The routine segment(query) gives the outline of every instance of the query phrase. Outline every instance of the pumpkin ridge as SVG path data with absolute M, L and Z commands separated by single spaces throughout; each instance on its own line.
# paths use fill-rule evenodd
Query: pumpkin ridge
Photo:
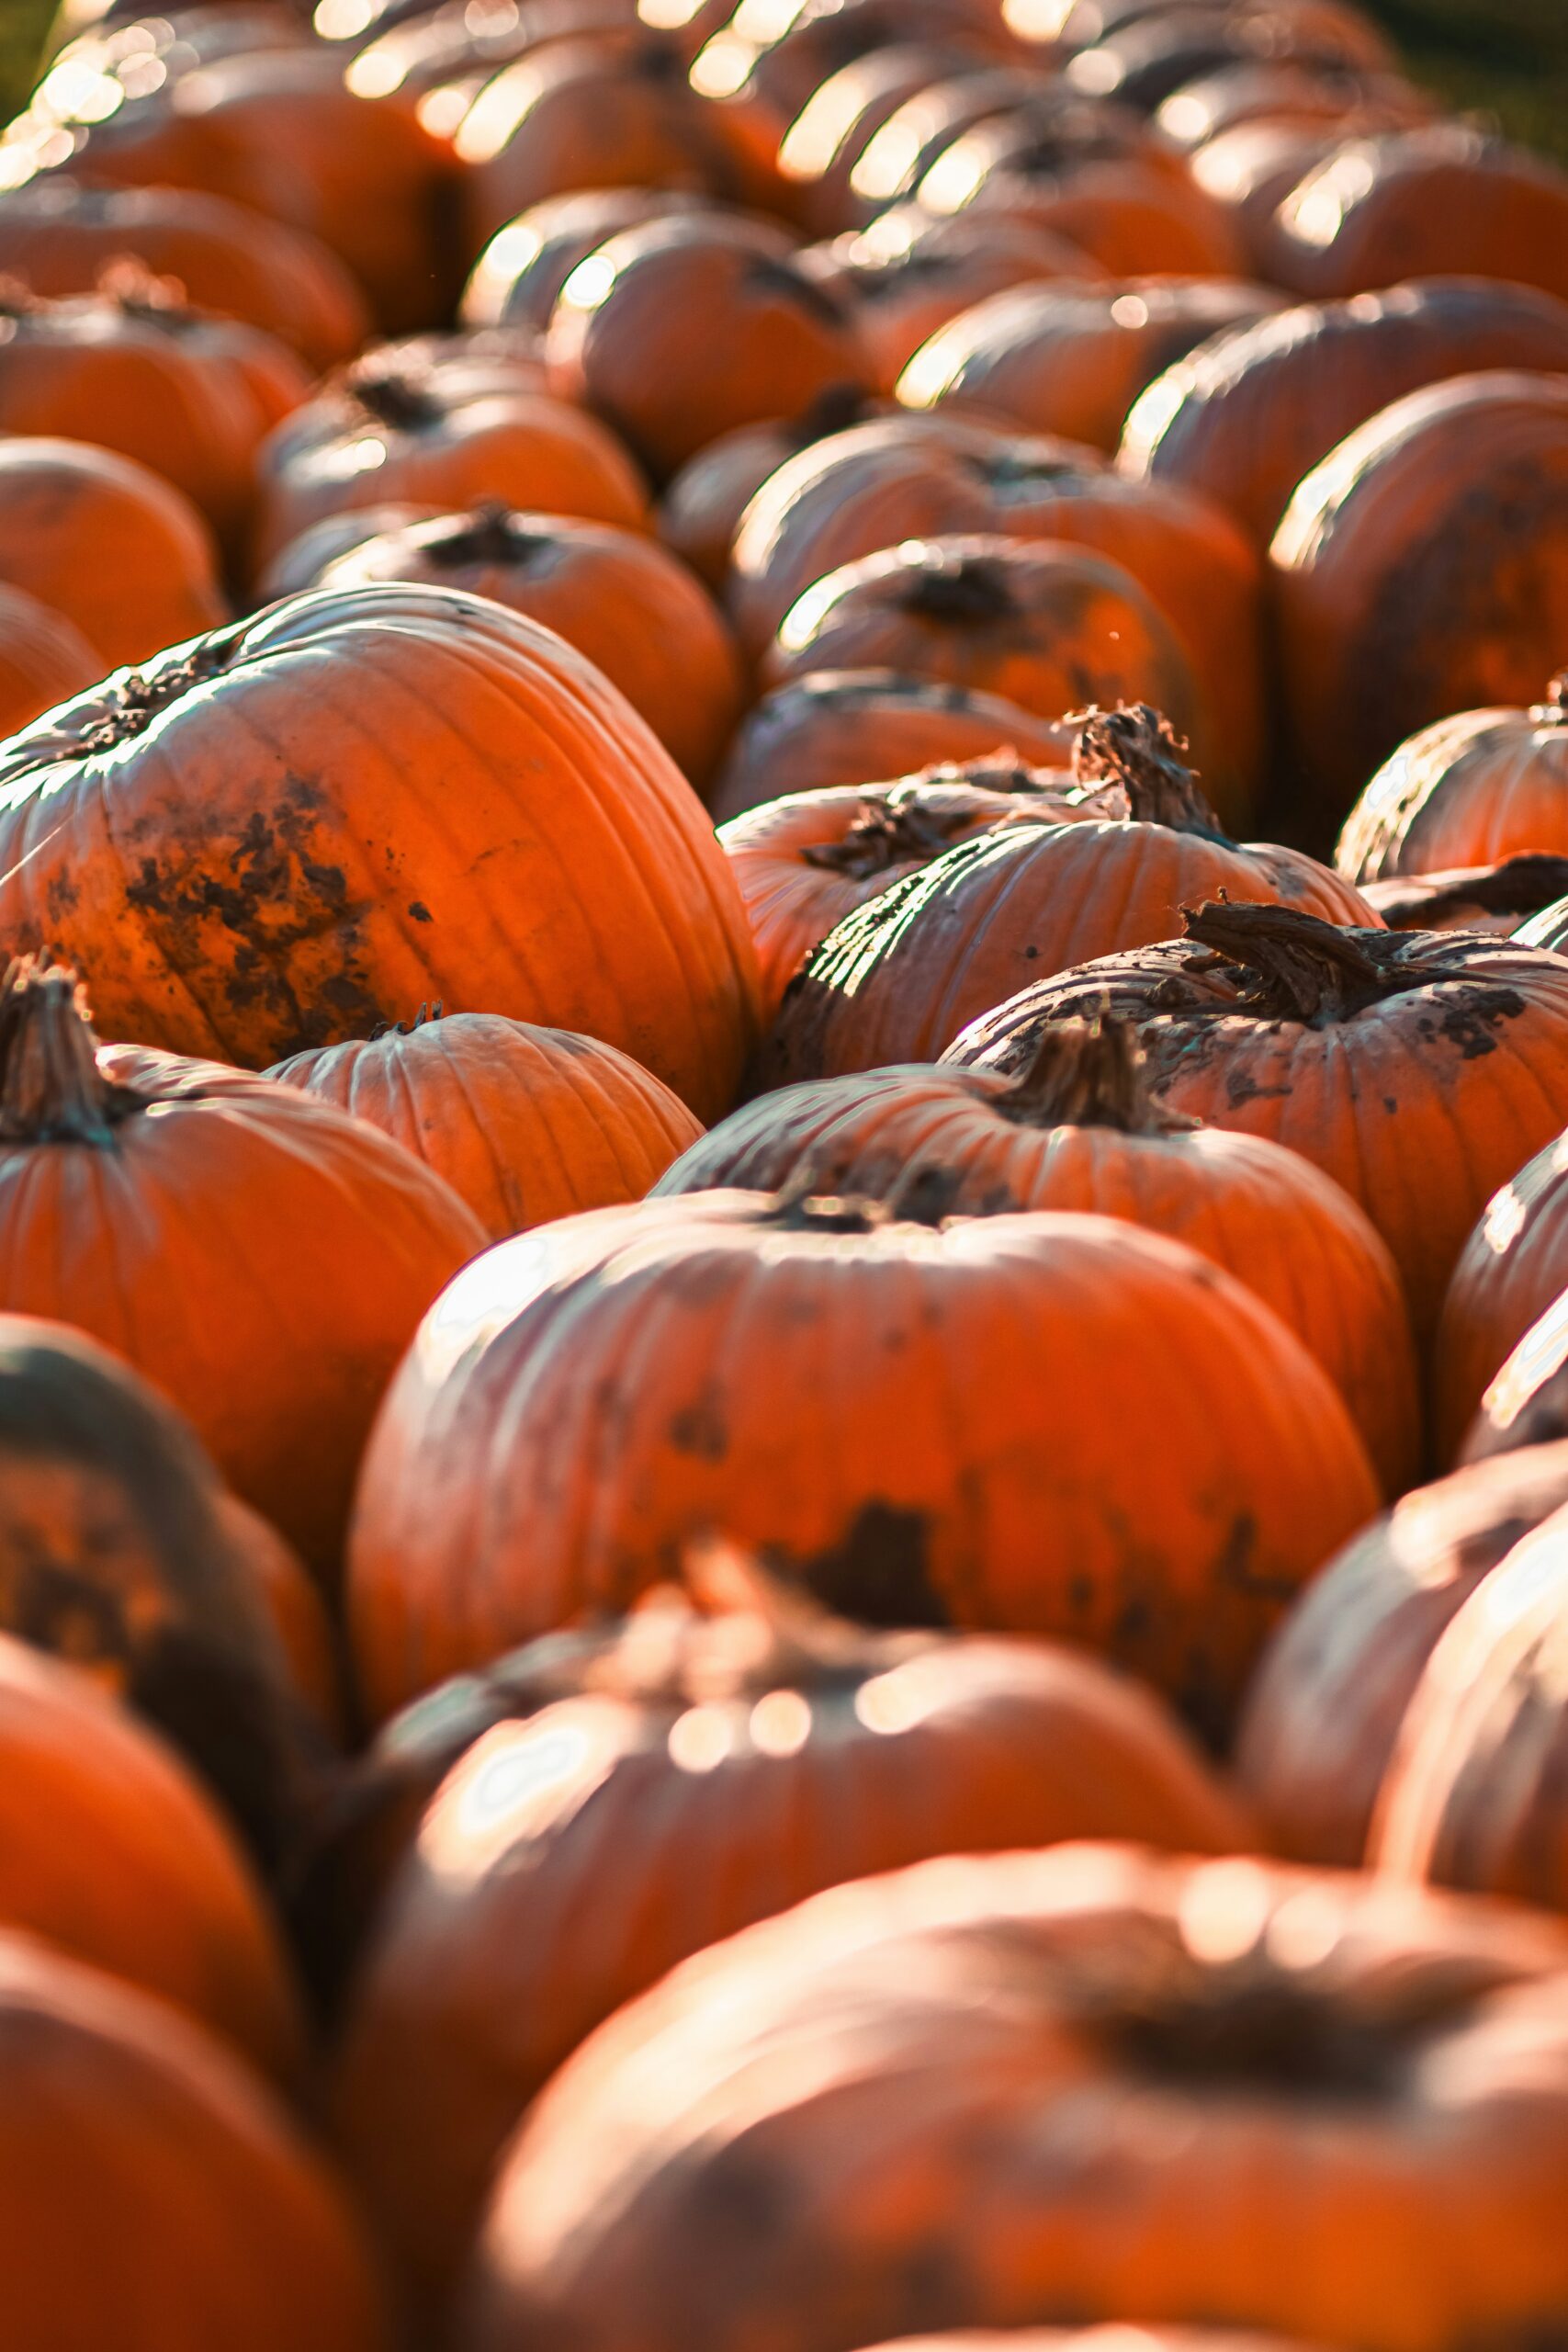
M 73 970 L 29 956 L 13 959 L 0 986 L 0 1140 L 33 1143 L 63 1142 L 106 1147 L 113 1144 L 115 1127 L 144 1108 L 150 1097 L 106 1078 L 97 1062 L 98 1042 L 90 1023 L 85 989 Z

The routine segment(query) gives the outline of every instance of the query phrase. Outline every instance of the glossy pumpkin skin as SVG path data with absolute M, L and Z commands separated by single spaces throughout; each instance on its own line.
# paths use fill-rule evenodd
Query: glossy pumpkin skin
M 780 1192 L 798 1187 L 886 1203 L 897 1213 L 929 1219 L 1044 1210 L 1104 1214 L 1183 1242 L 1243 1282 L 1305 1344 L 1339 1387 L 1387 1494 L 1409 1486 L 1418 1467 L 1421 1415 L 1404 1291 L 1387 1248 L 1347 1193 L 1294 1153 L 1262 1139 L 1173 1121 L 1149 1101 L 1124 1040 L 1066 1023 L 1045 1037 L 1037 1069 L 1016 1079 L 915 1065 L 787 1088 L 742 1108 L 689 1148 L 652 1188 L 658 1196 L 728 1187 Z
M 1347 300 L 1300 306 L 1234 330 L 1199 349 L 1150 384 L 1129 416 L 1119 463 L 1128 476 L 1195 490 L 1226 507 L 1259 544 L 1267 546 L 1303 480 L 1353 432 L 1391 403 L 1430 385 L 1483 368 L 1568 369 L 1568 305 L 1535 289 L 1476 279 L 1440 277 Z
M 96 447 L 39 435 L 0 440 L 0 577 L 72 623 L 99 656 L 100 672 L 140 660 L 220 625 L 229 611 L 218 582 L 216 550 L 204 519 L 174 487 L 144 467 Z
M 1062 435 L 1115 454 L 1132 405 L 1149 383 L 1201 343 L 1279 307 L 1279 297 L 1247 281 L 1204 278 L 1020 287 L 978 303 L 934 334 L 910 358 L 898 380 L 898 399 L 911 410 L 977 410 L 1002 417 L 1028 433 Z
M 821 1641 L 739 1610 L 705 1621 L 670 1611 L 613 1624 L 574 1691 L 569 1673 L 552 1704 L 523 1704 L 476 1739 L 438 1786 L 375 1920 L 333 2073 L 333 2136 L 389 2248 L 423 2301 L 449 2285 L 479 2222 L 490 2171 L 525 2106 L 590 2031 L 690 1954 L 827 1886 L 942 1853 L 1033 1848 L 1088 1834 L 1127 1836 L 1176 1850 L 1226 1853 L 1247 1838 L 1246 1823 L 1156 1702 L 1079 1653 L 998 1637 L 865 1634 L 833 1625 Z M 671 1840 L 694 1869 L 691 1890 L 673 1902 L 663 1878 Z
M 1161 137 L 1190 158 L 1236 128 L 1256 123 L 1314 126 L 1340 140 L 1412 127 L 1431 118 L 1434 101 L 1396 74 L 1372 73 L 1319 62 L 1264 58 L 1236 61 L 1190 79 L 1172 92 L 1155 111 L 1154 125 Z
M 454 591 L 393 585 L 302 596 L 69 707 L 51 729 L 14 738 L 1 766 L 9 805 L 0 827 L 0 919 L 14 935 L 61 939 L 93 968 L 96 1010 L 107 1032 L 254 1067 L 356 1035 L 435 1001 L 576 1028 L 630 1052 L 707 1116 L 728 1107 L 754 1026 L 754 962 L 739 896 L 694 796 L 639 719 L 581 656 L 522 616 Z M 130 871 L 113 844 L 130 834 L 137 853 Z M 91 869 L 99 886 L 85 902 L 76 878 Z M 439 808 L 429 802 L 429 775 L 444 780 Z M 93 748 L 97 729 L 113 730 L 112 750 Z
M 1081 102 L 1065 102 L 1065 93 L 1036 73 L 1023 78 L 1016 66 L 986 65 L 977 61 L 911 95 L 874 136 L 851 175 L 856 217 L 874 236 L 892 213 L 942 225 L 962 214 L 935 215 L 916 200 L 916 193 L 929 170 L 968 130 L 1003 116 L 1016 115 L 1021 104 L 1036 120 L 1043 117 L 1084 126 L 1087 118 Z M 1046 235 L 1033 225 L 1010 221 L 999 213 L 989 216 L 990 225 Z M 1082 255 L 1089 275 L 1098 274 L 1100 265 Z M 1128 127 L 1123 119 L 1115 126 L 1124 141 Z M 1104 132 L 1104 116 L 1097 115 L 1098 127 Z
M 1326 785 L 1359 786 L 1400 742 L 1450 710 L 1524 704 L 1551 671 L 1568 627 L 1568 377 L 1501 373 L 1461 379 L 1408 396 L 1360 428 L 1300 485 L 1277 535 L 1270 554 L 1292 732 L 1303 763 Z M 1391 627 L 1387 601 L 1401 582 L 1398 628 Z
M 1556 296 L 1568 296 L 1568 176 L 1546 159 L 1457 124 L 1446 123 L 1348 143 L 1311 172 L 1280 208 L 1269 257 L 1278 282 L 1313 298 L 1336 298 L 1374 289 L 1403 278 L 1468 273 L 1540 287 Z
M 1208 140 L 1186 159 L 1194 183 L 1229 215 L 1249 267 L 1260 277 L 1268 272 L 1272 250 L 1275 213 L 1307 172 L 1336 148 L 1344 133 L 1337 124 L 1286 119 L 1254 119 L 1241 122 Z
M 1338 868 L 1356 882 L 1428 874 L 1468 865 L 1494 865 L 1518 855 L 1568 854 L 1568 681 L 1554 680 L 1543 701 L 1526 709 L 1487 709 L 1438 719 L 1399 748 L 1369 784 L 1347 821 L 1335 856 Z
M 1302 853 L 1270 844 L 1235 844 L 1225 837 L 1151 711 L 1096 716 L 1080 729 L 1075 775 L 1087 788 L 1104 793 L 1104 806 L 1062 823 L 1006 828 L 957 845 L 845 916 L 815 951 L 787 994 L 761 1057 L 761 1077 L 767 1085 L 837 1076 L 895 1063 L 934 1060 L 967 1026 L 1028 987 L 1091 959 L 1170 938 L 1187 907 L 1215 898 L 1302 908 L 1333 924 L 1369 920 L 1354 890 Z
M 1124 1847 L 1077 1846 L 1041 1855 L 950 1859 L 829 1894 L 695 1958 L 604 2029 L 556 2079 L 512 2143 L 495 2184 L 468 2311 L 463 2352 L 560 2347 L 809 2352 L 900 2329 L 1024 2325 L 1070 2310 L 1080 2324 L 1134 2310 L 1144 2324 L 1190 2319 L 1413 2352 L 1555 2324 L 1568 2294 L 1558 2206 L 1568 2106 L 1561 1925 L 1476 1901 L 1236 1860 L 1185 1863 Z M 742 2199 L 752 2196 L 735 2266 L 692 2258 Z M 876 2230 L 845 2229 L 845 2211 L 877 2214 Z M 1119 2193 L 1109 2199 L 1104 2167 L 1112 2146 Z M 1447 2097 L 1462 2058 L 1463 2104 Z
M 0 1954 L 0 2253 L 7 2276 L 7 2339 L 17 2352 L 103 2342 L 107 2330 L 122 2352 L 193 2352 L 201 2343 L 264 2352 L 284 2342 L 302 2352 L 384 2352 L 389 2342 L 379 2290 L 360 2235 L 333 2179 L 265 2088 L 214 2038 L 141 1991 L 20 1936 L 5 1938 Z M 93 2214 L 93 2260 L 69 2261 L 85 2211 Z
M 1027 543 L 994 535 L 945 535 L 885 548 L 828 573 L 802 594 L 786 616 L 762 665 L 763 681 L 774 686 L 815 673 L 882 667 L 1011 700 L 1038 718 L 1055 720 L 1091 705 L 1147 702 L 1167 712 L 1185 735 L 1201 713 L 1201 689 L 1175 628 L 1128 571 L 1113 561 L 1065 543 Z
M 1235 1768 L 1269 1849 L 1297 1860 L 1353 1868 L 1364 1860 L 1376 1804 L 1408 1706 L 1438 1641 L 1471 1596 L 1529 1533 L 1568 1501 L 1568 1445 L 1550 1443 L 1461 1470 L 1407 1494 L 1348 1544 L 1296 1602 L 1265 1654 L 1248 1692 L 1235 1751 Z
M 1211 1724 L 1224 1720 L 1280 1598 L 1373 1508 L 1374 1481 L 1337 1394 L 1297 1340 L 1238 1284 L 1178 1245 L 1103 1219 L 1034 1216 L 963 1222 L 940 1233 L 748 1193 L 719 1193 L 598 1213 L 526 1238 L 450 1289 L 389 1394 L 364 1466 L 352 1544 L 349 1604 L 362 1690 L 378 1717 L 437 1679 L 598 1605 L 620 1605 L 667 1575 L 696 1533 L 716 1527 L 806 1582 L 829 1605 L 876 1623 L 931 1622 L 1070 1635 L 1145 1674 Z M 566 1471 L 614 1398 L 616 1453 L 580 1491 Z M 1147 1346 L 1152 1317 L 1189 1318 L 1179 1382 Z M 1023 1334 L 1037 1378 L 991 1377 L 985 1366 L 1015 1363 Z M 1146 1472 L 1133 1499 L 1113 1467 L 1131 1452 Z M 781 1392 L 799 1404 L 786 1443 L 775 1408 Z M 1091 1498 L 1116 1493 L 1115 1524 Z
M 0 585 L 0 741 L 26 726 L 55 705 L 83 692 L 98 678 L 105 664 L 73 623 L 20 589 Z
M 635 466 L 617 442 L 591 418 L 523 384 L 514 389 L 493 378 L 477 382 L 461 369 L 400 362 L 396 355 L 362 363 L 309 403 L 270 437 L 263 452 L 257 560 L 264 563 L 309 526 L 330 514 L 391 503 L 413 503 L 449 513 L 490 498 L 521 509 L 569 514 L 635 529 L 646 515 L 646 490 Z M 380 462 L 367 466 L 367 447 L 381 450 Z
M 480 1013 L 457 1013 L 390 1029 L 373 1041 L 354 1041 L 294 1057 L 266 1075 L 378 1127 L 434 1170 L 468 1205 L 492 1241 L 569 1215 L 639 1199 L 673 1159 L 700 1137 L 703 1128 L 678 1097 L 627 1056 L 592 1038 Z
M 1105 1010 L 1135 1024 L 1157 1100 L 1206 1124 L 1267 1136 L 1302 1152 L 1357 1198 L 1391 1249 L 1404 1279 L 1418 1343 L 1435 1329 L 1449 1281 L 1476 1218 L 1495 1192 L 1557 1132 L 1568 999 L 1568 964 L 1544 952 L 1465 934 L 1315 930 L 1302 918 L 1208 906 L 1192 923 L 1194 937 L 1089 965 L 1029 989 L 975 1022 L 948 1057 L 961 1066 L 1015 1070 L 1030 1057 L 1046 1021 Z
M 1393 65 L 1395 56 L 1385 36 L 1357 8 L 1238 8 L 1227 17 L 1221 7 L 1179 6 L 1141 9 L 1124 22 L 1102 22 L 1097 37 L 1071 63 L 1069 80 L 1103 92 L 1124 107 L 1158 120 L 1164 103 L 1172 94 L 1206 74 L 1263 60 L 1277 62 L 1274 70 L 1375 72 Z
M 709 207 L 710 200 L 692 190 L 631 187 L 585 189 L 544 199 L 525 208 L 494 232 L 472 267 L 459 308 L 459 322 L 468 329 L 496 326 L 521 327 L 543 338 L 563 286 L 579 263 L 615 235 L 644 221 Z
M 29 1935 L 160 1996 L 219 2033 L 266 2074 L 289 2076 L 300 2059 L 300 2022 L 286 1956 L 256 1883 L 220 1818 L 172 1752 L 81 1674 L 0 1634 L 1 1849 L 5 1867 L 0 1927 Z
M 96 187 L 50 175 L 0 197 L 0 270 L 45 296 L 90 293 L 107 266 L 130 255 L 155 275 L 177 280 L 193 307 L 242 319 L 280 339 L 318 372 L 348 359 L 371 334 L 370 316 L 358 286 L 343 264 L 319 241 L 254 209 L 193 189 Z
M 1459 1259 L 1445 1299 L 1434 1368 L 1437 1442 L 1445 1461 L 1461 1443 L 1492 1383 L 1518 1345 L 1568 1287 L 1568 1148 L 1559 1137 L 1534 1156 L 1489 1200 Z
M 1058 769 L 1036 770 L 995 756 L 967 763 L 935 765 L 895 783 L 790 795 L 770 802 L 720 828 L 719 836 L 747 909 L 762 980 L 764 1014 L 771 1019 L 800 964 L 843 917 L 959 842 L 1018 823 L 1065 821 L 1080 813 L 1068 778 Z
M 721 823 L 786 795 L 862 784 L 880 775 L 909 774 L 927 764 L 1004 752 L 1032 765 L 1069 767 L 1073 731 L 993 695 L 885 670 L 813 673 L 761 697 L 736 735 L 711 797 L 715 820 Z
M 790 214 L 810 235 L 833 236 L 861 217 L 852 181 L 857 166 L 877 131 L 909 100 L 964 67 L 960 48 L 907 38 L 893 40 L 852 58 L 818 83 L 784 133 L 776 153 Z
M 655 476 L 663 481 L 721 435 L 746 425 L 796 413 L 831 389 L 868 383 L 849 306 L 803 270 L 772 224 L 698 213 L 648 222 L 612 239 L 569 277 L 552 318 L 546 346 L 550 385 L 559 395 L 583 402 L 617 432 Z M 694 316 L 726 320 L 722 346 L 694 341 L 689 331 Z
M 705 591 L 679 561 L 645 535 L 576 519 L 515 512 L 499 504 L 412 524 L 367 539 L 322 566 L 314 585 L 350 590 L 387 581 L 410 581 L 487 596 L 558 632 L 620 689 L 697 790 L 705 788 L 737 722 L 745 698 L 740 662 L 728 629 Z
M 1550 1446 L 1568 1432 L 1568 1308 L 1561 1295 L 1521 1339 L 1489 1386 L 1461 1443 L 1458 1459 L 1466 1464 L 1523 1450 Z
M 748 506 L 772 475 L 791 458 L 834 434 L 892 413 L 892 403 L 852 386 L 832 388 L 795 417 L 741 426 L 718 436 L 671 476 L 658 506 L 657 526 L 660 538 L 687 562 L 716 593 L 722 593 L 728 578 L 732 544 Z

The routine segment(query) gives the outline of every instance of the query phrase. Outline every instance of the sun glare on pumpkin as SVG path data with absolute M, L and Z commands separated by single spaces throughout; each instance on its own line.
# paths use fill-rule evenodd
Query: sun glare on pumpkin
M 1240 1960 L 1256 1948 L 1268 1925 L 1271 1901 L 1269 1876 L 1258 1863 L 1244 1860 L 1219 1861 L 1196 1872 L 1182 1892 L 1177 1920 L 1183 1943 L 1195 1961 L 1211 1965 L 1224 1965 Z

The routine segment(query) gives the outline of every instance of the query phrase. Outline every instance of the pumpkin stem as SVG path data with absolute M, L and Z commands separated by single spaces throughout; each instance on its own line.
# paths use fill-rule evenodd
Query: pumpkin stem
M 91 1025 L 85 990 L 74 971 L 34 956 L 12 960 L 0 985 L 0 1137 L 9 1142 L 111 1145 L 116 1125 L 143 1108 L 142 1096 L 107 1079 L 97 1065 L 98 1042 Z
M 412 368 L 368 359 L 348 369 L 344 379 L 344 389 L 354 404 L 376 422 L 395 430 L 417 430 L 438 423 L 445 412 L 428 383 L 421 382 Z
M 945 852 L 974 824 L 971 808 L 942 808 L 897 787 L 879 797 L 867 797 L 845 835 L 837 842 L 807 844 L 800 853 L 804 864 L 857 880 L 869 879 L 903 863 L 929 860 Z M 923 773 L 922 788 L 964 787 L 1015 797 L 1041 796 L 1061 781 L 1054 771 L 1038 775 L 1021 763 L 1008 746 L 988 761 L 935 766 Z
M 1004 445 L 995 452 L 976 453 L 968 461 L 969 469 L 1005 499 L 1013 491 L 1030 492 L 1040 484 L 1085 478 L 1083 463 L 1066 455 L 1029 454 L 1029 445 Z
M 859 385 L 848 381 L 830 384 L 820 391 L 786 430 L 788 441 L 799 450 L 873 418 L 879 413 L 876 401 Z
M 1414 928 L 1427 928 L 1445 917 L 1472 910 L 1491 914 L 1528 914 L 1539 911 L 1568 895 L 1568 857 L 1541 853 L 1526 853 L 1510 858 L 1493 869 L 1458 876 L 1443 888 L 1423 889 L 1423 876 L 1411 876 L 1406 884 L 1378 893 L 1378 910 L 1393 928 L 1403 928 L 1407 918 Z
M 847 315 L 842 299 L 833 290 L 798 267 L 791 257 L 759 253 L 748 265 L 743 275 L 747 288 L 779 300 L 811 314 L 828 326 L 843 328 Z
M 1183 912 L 1186 934 L 1208 953 L 1190 962 L 1192 970 L 1212 970 L 1224 962 L 1236 967 L 1240 978 L 1237 1004 L 1258 1016 L 1321 1027 L 1330 1025 L 1420 981 L 1418 968 L 1408 957 L 1399 966 L 1393 960 L 1411 945 L 1410 935 L 1339 928 L 1303 910 L 1276 905 L 1235 904 L 1223 899 Z
M 502 501 L 485 501 L 475 505 L 468 514 L 451 518 L 421 541 L 425 553 L 454 568 L 485 564 L 520 566 L 545 542 L 541 535 L 528 531 L 512 509 Z
M 966 555 L 955 558 L 945 551 L 931 550 L 911 577 L 901 600 L 906 610 L 920 617 L 941 621 L 956 627 L 980 628 L 995 625 L 1013 614 L 1015 601 L 1005 566 L 993 556 Z
M 1072 760 L 1075 782 L 1089 787 L 1118 785 L 1125 794 L 1131 820 L 1228 842 L 1218 818 L 1199 787 L 1197 776 L 1181 758 L 1188 747 L 1165 717 L 1146 704 L 1122 705 L 1110 712 L 1095 707 L 1070 715 L 1067 723 L 1081 728 Z
M 1102 1012 L 1091 1020 L 1073 1017 L 1045 1026 L 1031 1059 L 995 1107 L 1010 1123 L 1042 1129 L 1059 1125 L 1107 1127 L 1130 1136 L 1188 1131 L 1198 1123 L 1165 1109 L 1153 1099 L 1145 1078 L 1145 1058 L 1132 1024 Z
M 413 1020 L 410 1022 L 391 1021 L 378 1023 L 369 1031 L 369 1042 L 376 1042 L 389 1035 L 410 1035 L 422 1027 L 440 1021 L 444 1015 L 444 1002 L 438 999 L 433 1005 L 430 1001 L 422 1002 Z
M 96 290 L 129 318 L 175 333 L 197 323 L 184 286 L 176 277 L 157 275 L 135 257 L 122 255 L 109 262 L 99 274 Z
M 820 1235 L 866 1236 L 893 1220 L 886 1204 L 870 1199 L 845 1197 L 816 1191 L 809 1166 L 800 1176 L 775 1194 L 772 1206 L 763 1213 L 768 1224 L 775 1230 Z

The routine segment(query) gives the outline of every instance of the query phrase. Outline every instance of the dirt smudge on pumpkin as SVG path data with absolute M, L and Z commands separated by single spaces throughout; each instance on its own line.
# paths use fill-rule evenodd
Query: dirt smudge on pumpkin
M 933 1583 L 930 1558 L 931 1527 L 928 1514 L 877 1499 L 866 1502 L 857 1511 L 840 1543 L 806 1559 L 784 1559 L 780 1564 L 808 1585 L 813 1593 L 840 1615 L 869 1623 L 908 1627 L 945 1625 L 949 1613 Z

